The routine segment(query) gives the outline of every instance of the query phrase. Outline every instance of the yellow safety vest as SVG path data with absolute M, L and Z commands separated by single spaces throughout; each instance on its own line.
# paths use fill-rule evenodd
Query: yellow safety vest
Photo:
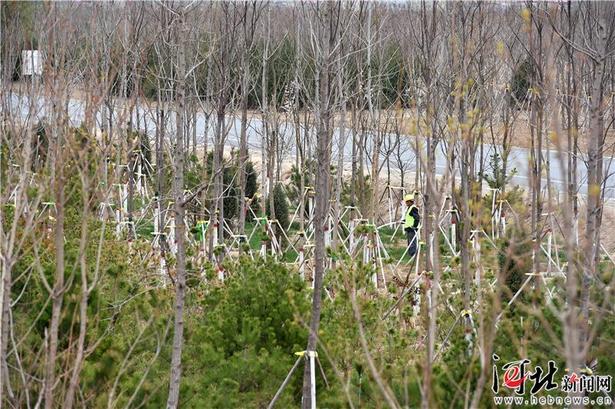
M 414 226 L 414 222 L 415 222 L 414 218 L 411 214 L 411 212 L 417 207 L 414 205 L 412 205 L 407 209 L 405 217 L 404 229 L 409 228 L 413 228 Z

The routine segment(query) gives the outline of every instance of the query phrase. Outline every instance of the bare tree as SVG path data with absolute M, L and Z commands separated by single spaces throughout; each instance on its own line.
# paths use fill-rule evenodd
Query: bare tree
M 323 280 L 325 265 L 325 225 L 329 211 L 330 185 L 331 133 L 332 129 L 331 124 L 334 89 L 333 82 L 334 59 L 339 49 L 338 43 L 342 21 L 342 11 L 340 3 L 319 3 L 311 5 L 304 5 L 314 17 L 316 24 L 310 34 L 310 39 L 315 66 L 315 81 L 317 85 L 314 100 L 314 109 L 316 113 L 316 148 L 317 168 L 315 188 L 314 232 L 314 290 L 308 340 L 306 350 L 308 354 L 315 352 L 318 340 L 318 333 L 322 303 Z M 315 391 L 311 379 L 316 375 L 310 367 L 309 360 L 306 360 L 304 374 L 302 408 L 307 409 L 315 407 L 314 397 Z
M 175 302 L 175 318 L 172 350 L 169 392 L 167 403 L 167 408 L 177 408 L 179 404 L 179 393 L 180 387 L 184 324 L 184 311 L 186 284 L 186 260 L 185 237 L 184 168 L 185 155 L 184 144 L 184 137 L 185 107 L 186 97 L 185 93 L 186 69 L 185 43 L 183 39 L 186 32 L 184 23 L 186 8 L 182 8 L 176 11 L 177 17 L 174 30 L 177 47 L 177 88 L 175 101 L 177 105 L 176 120 L 176 128 L 174 158 L 174 171 L 173 188 L 175 227 L 175 238 L 177 245 L 175 284 L 176 293 Z
M 250 59 L 253 48 L 255 33 L 262 6 L 255 1 L 251 3 L 245 3 L 243 10 L 243 45 L 241 57 L 242 80 L 241 87 L 241 124 L 239 150 L 238 163 L 239 161 L 239 215 L 238 228 L 239 234 L 245 234 L 245 222 L 247 210 L 246 197 L 246 163 L 249 157 L 247 143 L 248 111 L 248 99 L 252 88 L 250 83 L 251 79 L 251 74 Z

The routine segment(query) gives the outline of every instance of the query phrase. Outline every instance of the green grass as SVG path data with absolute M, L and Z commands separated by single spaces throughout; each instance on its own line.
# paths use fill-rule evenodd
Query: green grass
M 394 228 L 386 227 L 379 230 L 380 238 L 390 257 L 394 262 L 398 261 L 406 250 L 406 239 L 403 230 L 400 228 L 395 232 Z M 262 244 L 262 238 L 260 232 L 254 230 L 260 228 L 260 224 L 253 220 L 246 222 L 245 229 L 245 233 L 249 240 L 249 247 L 254 252 L 259 252 Z M 144 221 L 137 226 L 137 237 L 150 240 L 153 238 L 152 234 L 154 227 L 152 221 Z M 282 247 L 287 249 L 280 258 L 281 262 L 294 263 L 298 256 L 297 251 L 290 246 L 283 237 Z M 287 235 L 290 241 L 295 245 L 299 231 L 299 222 L 294 222 L 287 231 Z M 346 237 L 347 231 L 343 227 L 341 231 L 344 238 Z
M 137 238 L 142 238 L 147 240 L 151 240 L 154 238 L 152 233 L 154 232 L 154 227 L 153 222 L 146 222 L 144 223 L 138 224 L 136 227 L 136 232 Z

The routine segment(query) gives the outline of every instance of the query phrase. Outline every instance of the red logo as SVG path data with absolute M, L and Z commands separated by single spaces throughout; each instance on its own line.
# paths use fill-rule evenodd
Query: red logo
M 510 389 L 515 389 L 521 386 L 525 381 L 528 375 L 521 376 L 521 365 L 516 365 L 508 368 L 504 375 L 504 385 Z
M 506 363 L 502 366 L 503 374 L 503 386 L 513 391 L 518 395 L 523 395 L 525 392 L 525 385 L 528 380 L 531 387 L 530 393 L 533 395 L 544 389 L 548 391 L 558 387 L 554 380 L 554 375 L 558 371 L 554 361 L 550 360 L 546 372 L 540 365 L 536 365 L 533 371 L 528 370 L 528 365 L 532 362 L 528 359 L 524 359 Z M 493 356 L 494 363 L 493 368 L 493 374 L 492 389 L 495 394 L 499 392 L 500 384 L 498 373 L 498 367 L 495 363 L 501 359 L 495 353 Z

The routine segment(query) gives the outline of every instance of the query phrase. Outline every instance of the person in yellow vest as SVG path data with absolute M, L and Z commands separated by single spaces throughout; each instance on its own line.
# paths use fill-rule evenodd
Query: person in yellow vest
M 408 249 L 407 253 L 411 258 L 414 257 L 417 251 L 417 243 L 418 239 L 416 236 L 416 232 L 419 226 L 420 221 L 420 217 L 419 213 L 418 208 L 414 203 L 414 194 L 408 194 L 404 196 L 404 200 L 406 205 L 406 209 L 404 223 L 404 230 L 406 234 L 408 245 Z

